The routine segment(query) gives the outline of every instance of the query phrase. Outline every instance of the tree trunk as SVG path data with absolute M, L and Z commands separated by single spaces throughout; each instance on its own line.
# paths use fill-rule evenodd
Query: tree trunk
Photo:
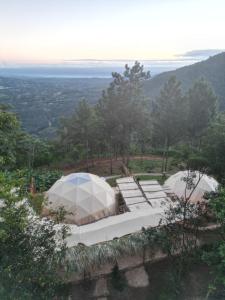
M 126 167 L 129 168 L 130 155 L 128 154 L 126 158 Z
M 164 149 L 163 156 L 163 160 L 162 164 L 161 173 L 163 174 L 165 170 L 165 164 L 167 152 L 168 145 L 167 147 L 168 142 L 168 138 L 166 137 L 165 136 Z
M 88 140 L 86 140 L 86 169 L 88 173 L 89 171 L 89 166 L 88 157 L 89 159 L 88 154 Z
M 110 161 L 110 173 L 112 176 L 113 172 L 113 161 L 112 156 L 111 154 Z
M 166 152 L 165 165 L 165 172 L 167 172 L 168 162 L 168 156 L 169 146 L 167 146 Z

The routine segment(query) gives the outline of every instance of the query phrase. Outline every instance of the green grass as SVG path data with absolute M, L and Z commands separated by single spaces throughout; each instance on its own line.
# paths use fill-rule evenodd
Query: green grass
M 160 172 L 161 170 L 162 161 L 154 160 L 133 160 L 129 162 L 129 169 L 134 173 L 139 173 L 144 172 L 148 173 L 155 172 Z
M 131 160 L 129 163 L 129 170 L 133 173 L 160 173 L 161 171 L 162 164 L 162 160 Z M 178 171 L 178 167 L 173 164 L 173 158 L 169 158 L 168 161 L 168 165 L 167 172 L 171 172 L 174 173 Z
M 116 184 L 116 180 L 122 176 L 119 176 L 115 178 L 111 178 L 106 180 L 108 184 L 112 187 L 114 187 L 118 184 Z
M 139 175 L 141 176 L 136 176 L 135 175 L 136 179 L 143 180 L 157 180 L 161 185 L 164 184 L 165 180 L 169 177 L 156 176 L 148 175 Z
M 163 182 L 169 177 L 165 177 L 167 178 L 161 176 L 145 175 L 141 175 L 139 176 L 135 176 L 137 180 L 137 178 L 140 180 L 157 180 L 161 185 L 165 183 Z M 116 181 L 116 179 L 120 178 L 122 176 L 119 176 L 115 178 L 111 178 L 106 180 L 110 185 L 110 186 L 114 187 L 117 186 Z

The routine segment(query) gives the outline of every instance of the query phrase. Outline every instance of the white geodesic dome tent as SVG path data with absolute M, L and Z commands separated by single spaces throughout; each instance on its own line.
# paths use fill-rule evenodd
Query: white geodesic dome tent
M 164 188 L 169 190 L 180 198 L 185 197 L 185 188 L 186 190 L 186 195 L 187 199 L 190 195 L 190 201 L 194 203 L 198 202 L 203 200 L 204 198 L 205 193 L 214 192 L 217 190 L 218 186 L 218 182 L 213 178 L 205 174 L 203 174 L 197 171 L 189 172 L 191 171 L 181 171 L 171 176 L 166 180 L 164 184 Z M 193 185 L 189 184 L 187 184 L 187 178 L 192 178 Z M 195 188 L 194 190 L 194 186 L 196 186 Z
M 55 210 L 63 206 L 66 212 L 65 220 L 69 223 L 73 223 L 79 225 L 86 224 L 100 219 L 107 216 L 115 214 L 116 206 L 115 195 L 114 191 L 105 180 L 95 175 L 87 173 L 74 173 L 63 177 L 56 181 L 54 185 L 46 193 L 48 201 L 48 209 Z

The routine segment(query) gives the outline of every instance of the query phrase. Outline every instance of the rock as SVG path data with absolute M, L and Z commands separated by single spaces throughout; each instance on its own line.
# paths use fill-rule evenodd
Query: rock
M 108 296 L 109 294 L 109 293 L 107 285 L 107 280 L 105 278 L 101 278 L 97 280 L 93 296 L 96 297 L 101 298 L 99 299 L 103 300 L 105 299 L 101 297 Z
M 149 280 L 148 275 L 145 270 L 143 266 L 137 268 L 135 268 L 126 272 L 125 275 L 129 286 L 134 287 L 145 287 L 149 285 Z

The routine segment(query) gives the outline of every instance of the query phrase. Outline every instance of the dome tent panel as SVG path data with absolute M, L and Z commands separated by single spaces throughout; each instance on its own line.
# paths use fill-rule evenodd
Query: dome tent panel
M 165 181 L 164 186 L 165 188 L 169 188 L 172 192 L 180 198 L 185 198 L 185 195 L 188 199 L 190 196 L 190 201 L 194 203 L 199 202 L 197 201 L 202 201 L 204 198 L 205 193 L 210 192 L 214 192 L 217 190 L 218 186 L 218 182 L 213 178 L 205 174 L 203 174 L 198 171 L 189 171 L 185 170 L 187 171 L 181 171 L 171 176 Z M 192 178 L 191 182 L 192 180 L 193 186 L 191 183 L 190 185 L 186 182 L 188 178 Z
M 87 173 L 74 173 L 61 178 L 47 191 L 48 205 L 48 209 L 56 210 L 60 207 L 64 207 L 66 211 L 65 221 L 79 225 L 80 225 L 95 221 L 104 217 L 115 214 L 116 207 L 115 198 L 115 194 L 113 190 L 106 181 L 95 175 Z

